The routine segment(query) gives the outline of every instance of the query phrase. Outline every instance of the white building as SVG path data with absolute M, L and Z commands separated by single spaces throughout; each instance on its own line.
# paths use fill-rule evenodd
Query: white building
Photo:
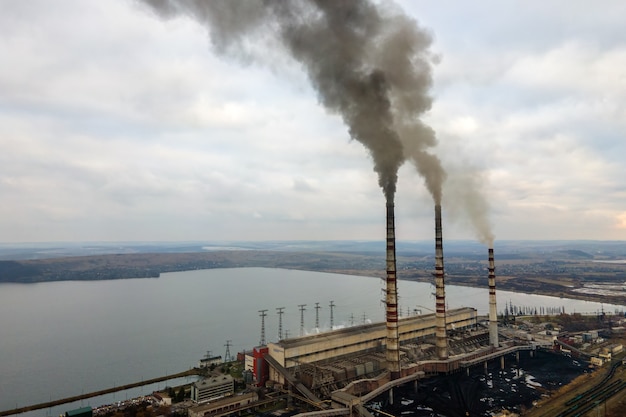
M 198 366 L 199 368 L 210 367 L 211 365 L 215 365 L 215 366 L 219 365 L 223 363 L 222 357 L 220 356 L 214 356 L 212 357 L 206 357 L 199 360 Z
M 205 402 L 234 394 L 234 380 L 232 376 L 228 375 L 221 375 L 219 376 L 204 379 L 193 384 L 191 390 L 191 399 L 198 403 Z

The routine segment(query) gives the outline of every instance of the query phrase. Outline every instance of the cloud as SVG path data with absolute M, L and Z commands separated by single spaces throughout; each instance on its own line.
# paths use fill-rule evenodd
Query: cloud
M 0 55 L 9 59 L 0 68 L 0 188 L 0 227 L 4 241 L 101 240 L 299 239 L 382 239 L 384 204 L 367 150 L 350 138 L 340 119 L 323 110 L 299 67 L 274 50 L 247 60 L 221 59 L 214 55 L 207 32 L 189 19 L 160 20 L 134 1 L 120 0 L 107 2 L 60 0 L 52 6 L 44 0 L 6 3 L 0 16 Z M 432 32 L 440 62 L 434 69 L 434 105 L 426 117 L 440 141 L 436 150 L 449 175 L 444 194 L 445 237 L 477 238 L 460 209 L 464 180 L 483 188 L 497 239 L 626 239 L 625 215 L 626 101 L 626 46 L 622 34 L 624 2 L 610 1 L 600 7 L 560 1 L 537 5 L 483 1 L 452 6 L 431 2 L 401 2 L 401 6 Z M 421 179 L 406 165 L 400 169 L 396 204 L 398 236 L 405 239 L 432 239 L 432 205 Z

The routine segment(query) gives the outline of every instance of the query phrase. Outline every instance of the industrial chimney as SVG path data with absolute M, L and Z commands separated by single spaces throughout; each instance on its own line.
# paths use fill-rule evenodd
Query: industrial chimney
M 497 313 L 495 279 L 495 272 L 494 251 L 493 247 L 488 249 L 489 257 L 489 267 L 488 265 L 489 277 L 488 279 L 489 283 L 489 334 L 490 346 L 499 347 L 498 332 Z
M 434 275 L 435 279 L 436 295 L 436 349 L 437 355 L 440 360 L 444 360 L 448 358 L 448 354 L 446 328 L 446 317 L 445 294 L 443 249 L 442 236 L 442 224 L 441 205 L 437 204 L 435 207 L 435 231 L 436 235 L 435 256 L 435 271 Z
M 388 369 L 392 380 L 400 378 L 399 345 L 398 318 L 396 275 L 396 262 L 394 212 L 394 203 L 388 200 L 386 206 L 387 211 L 386 215 L 387 223 L 386 254 L 386 324 L 387 328 L 386 351 L 386 357 Z

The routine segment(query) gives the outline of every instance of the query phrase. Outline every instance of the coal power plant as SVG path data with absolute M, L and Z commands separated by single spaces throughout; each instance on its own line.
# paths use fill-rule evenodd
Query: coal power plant
M 331 330 L 326 332 L 281 340 L 257 347 L 265 361 L 263 366 L 255 370 L 255 376 L 260 384 L 292 390 L 323 409 L 329 401 L 333 408 L 331 413 L 346 414 L 378 396 L 386 395 L 392 404 L 394 388 L 423 379 L 470 371 L 472 367 L 486 366 L 489 361 L 501 361 L 504 368 L 504 356 L 526 351 L 534 352 L 540 344 L 508 339 L 499 343 L 496 298 L 494 248 L 490 247 L 487 254 L 486 283 L 489 289 L 489 314 L 481 318 L 476 309 L 469 307 L 446 310 L 442 209 L 440 204 L 435 205 L 435 260 L 433 276 L 436 289 L 434 314 L 417 314 L 407 317 L 399 317 L 397 283 L 394 203 L 386 202 L 386 238 L 385 321 Z M 364 407 L 359 413 L 366 416 L 368 412 Z
M 437 145 L 436 132 L 421 119 L 431 108 L 432 68 L 438 58 L 429 50 L 433 35 L 400 9 L 369 1 L 348 2 L 303 0 L 286 2 L 281 0 L 247 1 L 244 7 L 233 1 L 167 0 L 144 0 L 159 16 L 170 17 L 179 15 L 191 18 L 206 27 L 216 52 L 230 57 L 246 50 L 278 49 L 299 65 L 324 109 L 342 120 L 351 138 L 367 149 L 386 204 L 386 232 L 384 321 L 339 329 L 313 335 L 304 335 L 301 317 L 301 335 L 265 344 L 264 335 L 249 360 L 254 382 L 261 387 L 267 385 L 295 393 L 321 409 L 314 415 L 325 416 L 350 414 L 371 415 L 362 405 L 376 396 L 387 395 L 392 403 L 394 387 L 424 379 L 459 372 L 521 350 L 533 350 L 535 346 L 513 340 L 499 341 L 496 312 L 495 271 L 492 234 L 487 219 L 487 203 L 477 186 L 470 180 L 456 198 L 456 208 L 466 214 L 480 240 L 488 245 L 489 315 L 481 319 L 472 307 L 446 309 L 442 202 L 446 173 L 438 157 L 430 151 Z M 399 169 L 407 161 L 413 165 L 434 203 L 435 215 L 434 313 L 400 318 L 397 289 L 395 196 Z M 300 305 L 302 318 L 305 305 Z

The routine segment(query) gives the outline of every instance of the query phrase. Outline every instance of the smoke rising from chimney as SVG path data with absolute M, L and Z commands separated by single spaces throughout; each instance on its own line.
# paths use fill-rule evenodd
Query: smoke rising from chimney
M 431 68 L 434 58 L 428 49 L 432 41 L 431 36 L 419 27 L 416 22 L 391 3 L 377 4 L 365 1 L 297 0 L 245 0 L 142 0 L 164 17 L 183 15 L 191 17 L 207 27 L 212 43 L 218 53 L 235 55 L 251 48 L 260 50 L 280 44 L 304 69 L 322 104 L 326 109 L 341 116 L 352 138 L 362 143 L 370 152 L 379 181 L 388 202 L 392 202 L 395 196 L 398 169 L 408 157 L 416 165 L 435 201 L 440 201 L 444 174 L 438 159 L 426 151 L 437 143 L 433 130 L 421 122 L 418 117 L 431 108 L 432 100 L 428 93 L 432 83 Z
M 379 183 L 389 204 L 394 202 L 398 169 L 408 158 L 422 177 L 436 205 L 442 205 L 444 181 L 446 185 L 446 205 L 452 218 L 467 218 L 482 243 L 492 246 L 494 238 L 488 218 L 488 206 L 483 194 L 479 174 L 466 169 L 461 175 L 447 176 L 439 157 L 428 151 L 437 144 L 435 132 L 418 118 L 431 109 L 432 66 L 439 59 L 429 51 L 433 37 L 390 1 L 376 4 L 369 1 L 301 0 L 141 0 L 163 17 L 186 16 L 194 19 L 207 28 L 215 51 L 220 54 L 250 60 L 254 54 L 264 54 L 268 50 L 282 50 L 302 66 L 322 105 L 330 112 L 340 115 L 347 126 L 351 137 L 364 145 L 372 156 Z
M 481 173 L 466 166 L 459 169 L 451 171 L 446 182 L 446 207 L 452 218 L 467 221 L 476 234 L 477 239 L 488 247 L 493 247 L 495 237 L 489 217 L 489 205 L 484 193 L 485 181 Z

